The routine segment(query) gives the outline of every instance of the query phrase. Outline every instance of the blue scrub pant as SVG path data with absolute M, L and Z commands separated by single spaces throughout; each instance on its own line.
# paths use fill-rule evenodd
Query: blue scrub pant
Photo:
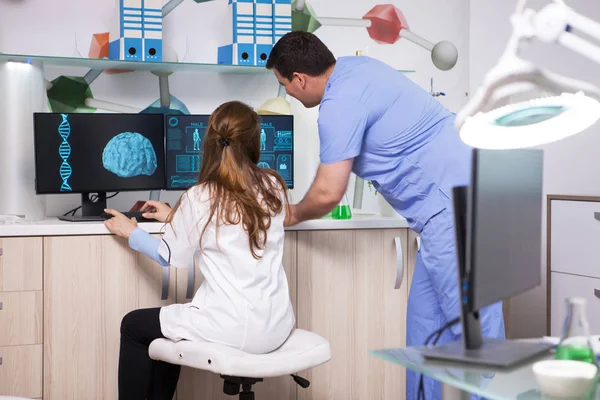
M 418 254 L 409 296 L 406 328 L 407 346 L 422 346 L 429 335 L 451 320 L 460 316 L 457 264 L 455 246 L 454 221 L 452 211 L 448 208 L 433 217 L 425 224 L 421 233 L 421 249 Z M 482 332 L 484 337 L 497 338 L 505 338 L 505 332 L 501 301 L 485 308 L 480 311 Z M 425 400 L 441 400 L 441 383 L 431 378 L 424 377 Z M 417 400 L 419 373 L 407 370 L 406 379 L 406 400 Z M 458 324 L 443 333 L 437 343 L 442 344 L 461 339 L 462 326 Z

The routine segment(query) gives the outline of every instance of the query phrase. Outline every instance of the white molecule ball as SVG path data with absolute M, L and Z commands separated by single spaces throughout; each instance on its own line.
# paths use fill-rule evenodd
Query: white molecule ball
M 456 47 L 451 42 L 447 41 L 441 41 L 435 45 L 431 53 L 431 57 L 434 64 L 438 69 L 445 71 L 452 69 L 455 65 L 457 61 L 458 57 L 458 52 Z

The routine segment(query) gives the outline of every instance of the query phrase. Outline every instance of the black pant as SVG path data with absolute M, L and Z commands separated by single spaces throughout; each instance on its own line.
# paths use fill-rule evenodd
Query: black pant
M 180 371 L 180 366 L 154 360 L 149 357 L 148 351 L 150 343 L 156 339 L 164 337 L 161 331 L 159 317 L 160 308 L 133 310 L 122 319 L 118 379 L 119 400 L 172 400 L 176 389 Z

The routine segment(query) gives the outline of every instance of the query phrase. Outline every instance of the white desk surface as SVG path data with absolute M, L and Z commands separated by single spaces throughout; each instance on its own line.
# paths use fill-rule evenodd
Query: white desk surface
M 0 220 L 0 237 L 43 236 L 66 236 L 110 234 L 102 222 L 72 222 L 62 221 L 55 218 L 49 218 L 42 221 L 20 221 L 16 223 L 4 224 Z M 324 219 L 308 221 L 285 229 L 291 231 L 337 230 L 382 229 L 389 229 L 408 228 L 408 223 L 403 217 L 394 218 L 371 215 L 358 215 L 349 220 L 340 220 Z M 164 224 L 156 221 L 151 223 L 140 223 L 139 227 L 151 233 L 160 233 Z

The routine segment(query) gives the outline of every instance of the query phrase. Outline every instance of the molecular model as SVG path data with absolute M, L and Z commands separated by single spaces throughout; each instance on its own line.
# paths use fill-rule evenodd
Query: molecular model
M 442 41 L 434 45 L 411 31 L 404 15 L 397 7 L 389 4 L 375 6 L 361 18 L 335 18 L 317 16 L 307 0 L 291 0 L 291 30 L 314 32 L 322 26 L 340 26 L 365 28 L 372 39 L 378 43 L 387 44 L 394 44 L 402 38 L 406 39 L 430 51 L 433 64 L 441 70 L 449 70 L 456 64 L 458 56 L 456 47 L 448 41 Z M 109 74 L 126 73 L 130 70 L 91 69 L 83 76 L 60 76 L 46 83 L 46 87 L 51 111 L 63 113 L 82 112 L 93 112 L 99 109 L 116 112 L 127 113 L 169 113 L 190 114 L 186 105 L 170 93 L 169 84 L 169 72 L 153 72 L 158 78 L 160 98 L 143 109 L 105 101 L 94 98 L 90 86 L 102 73 Z M 88 58 L 109 58 L 111 40 L 109 32 L 102 32 L 92 35 Z M 245 2 L 254 5 L 268 5 L 290 7 L 289 0 L 232 0 L 232 3 Z M 174 50 L 163 42 L 160 54 L 162 62 L 178 62 L 179 58 Z M 185 1 L 183 0 L 169 0 L 162 6 L 162 19 L 168 15 Z M 264 57 L 258 57 L 263 53 L 259 51 L 251 64 L 258 65 L 264 64 Z M 430 94 L 436 97 L 443 96 L 444 92 L 433 92 L 433 86 Z M 192 0 L 199 5 L 212 0 Z M 274 18 L 283 18 L 283 16 L 273 13 Z M 280 33 L 273 38 L 273 43 L 279 38 Z M 254 45 L 255 49 L 259 50 L 258 46 Z M 265 53 L 269 52 L 266 47 Z
M 437 68 L 444 71 L 452 69 L 456 64 L 458 57 L 458 52 L 456 48 L 451 42 L 443 41 L 434 44 L 412 32 L 401 10 L 391 4 L 376 5 L 360 19 L 356 18 L 337 18 L 317 16 L 310 4 L 305 0 L 292 0 L 292 30 L 314 32 L 322 26 L 337 26 L 365 28 L 370 36 L 375 42 L 383 44 L 393 44 L 402 38 L 406 39 L 422 47 L 431 52 L 431 59 Z

